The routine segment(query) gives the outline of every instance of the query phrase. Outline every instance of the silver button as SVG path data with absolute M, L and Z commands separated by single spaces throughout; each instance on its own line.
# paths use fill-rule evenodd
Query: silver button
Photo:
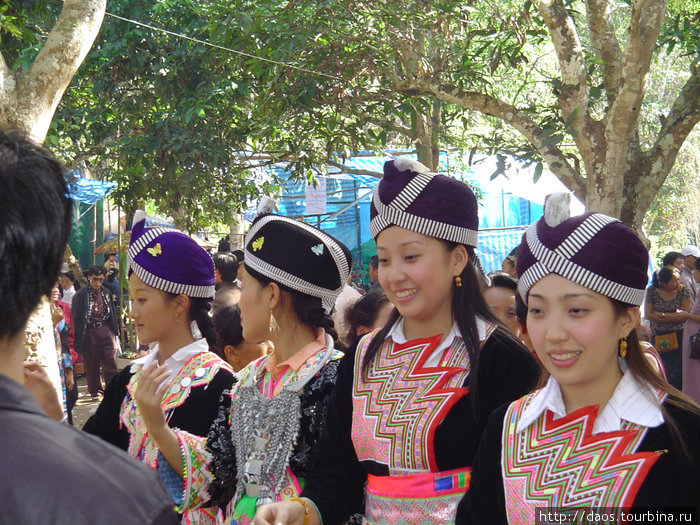
M 204 376 L 206 372 L 206 371 L 204 368 L 200 367 L 194 372 L 195 377 L 200 378 Z
M 170 389 L 173 394 L 175 394 L 179 392 L 181 388 L 180 385 L 176 384 L 172 386 L 171 389 Z
M 183 378 L 180 383 L 183 388 L 186 388 L 190 386 L 192 382 L 192 380 L 188 377 Z

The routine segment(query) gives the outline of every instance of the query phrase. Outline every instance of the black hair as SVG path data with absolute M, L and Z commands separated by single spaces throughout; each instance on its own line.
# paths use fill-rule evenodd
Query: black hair
M 211 299 L 207 298 L 189 297 L 190 301 L 189 318 L 190 322 L 194 321 L 202 335 L 207 342 L 210 350 L 214 353 L 223 358 L 223 353 L 218 350 L 216 342 L 216 335 L 211 316 L 208 314 L 211 307 Z M 181 294 L 160 291 L 173 300 L 176 297 Z
M 497 287 L 501 288 L 505 288 L 513 291 L 517 291 L 517 282 L 515 279 L 505 272 L 499 271 L 495 271 L 488 274 L 490 282 L 489 288 Z
M 241 323 L 240 308 L 236 305 L 228 305 L 223 307 L 218 308 L 212 319 L 216 342 L 216 346 L 219 351 L 220 355 L 224 355 L 224 347 L 230 345 L 235 347 L 239 345 L 243 342 L 243 332 Z
M 120 271 L 116 268 L 111 268 L 107 273 L 106 281 L 109 282 L 113 282 L 117 276 L 119 272 Z
M 661 284 L 665 284 L 669 282 L 676 273 L 677 275 L 677 270 L 664 267 L 659 270 L 655 272 L 652 278 L 652 287 L 658 288 Z
M 106 256 L 108 258 L 112 256 L 116 256 L 117 254 L 113 252 L 111 253 L 107 253 Z
M 94 265 L 89 267 L 87 271 L 85 273 L 86 277 L 103 275 L 106 276 L 107 271 L 105 267 L 101 265 Z
M 662 266 L 665 266 L 674 265 L 675 261 L 679 258 L 683 258 L 683 255 L 679 252 L 671 251 L 664 255 L 662 259 Z
M 349 328 L 349 340 L 353 340 L 358 336 L 357 331 L 360 325 L 368 327 L 373 326 L 376 321 L 380 311 L 385 305 L 390 303 L 384 291 L 379 288 L 374 288 L 356 301 L 346 310 L 345 315 L 346 322 Z
M 515 301 L 515 309 L 516 315 L 518 322 L 521 326 L 526 326 L 527 315 L 528 309 L 527 305 L 522 299 L 519 293 L 516 292 Z
M 74 274 L 71 272 L 65 272 L 61 275 L 63 275 L 67 278 L 72 282 L 75 282 L 76 280 Z
M 235 255 L 229 252 L 217 252 L 212 257 L 214 263 L 215 269 L 219 271 L 221 276 L 222 281 L 231 283 L 235 281 L 238 273 L 238 261 Z
M 377 254 L 373 255 L 369 258 L 369 264 L 374 270 L 378 269 L 379 263 L 379 259 Z
M 238 249 L 231 252 L 236 258 L 239 264 L 243 263 L 244 261 L 244 253 L 242 250 Z
M 462 286 L 453 285 L 452 294 L 451 311 L 467 348 L 471 370 L 467 378 L 467 387 L 472 394 L 471 401 L 474 408 L 478 407 L 477 398 L 478 394 L 477 389 L 478 380 L 480 340 L 476 321 L 477 317 L 489 323 L 497 326 L 500 334 L 522 347 L 522 343 L 503 324 L 491 311 L 483 298 L 478 277 L 473 261 L 475 257 L 473 247 L 464 245 L 469 256 L 464 269 L 460 275 Z M 394 309 L 387 323 L 375 336 L 370 343 L 363 359 L 362 366 L 362 372 L 366 376 L 369 366 L 378 353 L 390 329 L 400 316 L 398 310 Z M 444 245 L 446 250 L 450 252 L 459 247 L 458 243 L 440 240 Z M 475 410 L 477 421 L 489 415 Z
M 340 340 L 337 332 L 335 328 L 333 319 L 330 315 L 326 313 L 322 306 L 321 299 L 293 290 L 278 282 L 272 280 L 256 271 L 246 266 L 246 272 L 252 277 L 264 285 L 274 282 L 291 298 L 292 308 L 297 318 L 301 323 L 314 328 L 323 328 L 327 334 L 331 336 L 335 344 L 335 348 L 342 350 L 346 350 L 345 345 Z
M 64 250 L 70 234 L 72 207 L 61 165 L 51 152 L 30 140 L 23 132 L 0 132 L 0 233 L 0 295 L 4 298 L 0 303 L 0 338 L 14 335 L 21 331 L 42 297 L 50 292 L 55 283 L 63 261 Z

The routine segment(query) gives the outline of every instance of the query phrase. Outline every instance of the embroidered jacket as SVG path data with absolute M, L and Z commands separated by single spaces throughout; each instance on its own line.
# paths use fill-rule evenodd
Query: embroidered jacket
M 477 396 L 466 389 L 469 376 L 474 371 L 463 340 L 458 332 L 442 352 L 436 351 L 436 340 L 430 339 L 400 342 L 387 338 L 364 380 L 360 364 L 371 335 L 360 342 L 357 352 L 348 352 L 342 363 L 327 422 L 303 496 L 308 497 L 317 505 L 325 525 L 342 524 L 351 514 L 363 512 L 365 483 L 369 474 L 380 476 L 451 471 L 471 466 L 487 417 L 495 408 L 528 392 L 534 384 L 539 372 L 537 364 L 525 349 L 499 329 L 482 331 L 485 341 L 479 351 L 479 364 L 475 379 Z
M 222 394 L 233 386 L 235 379 L 231 367 L 217 355 L 205 350 L 207 346 L 203 339 L 189 346 L 199 345 L 203 350 L 192 352 L 181 367 L 175 367 L 174 378 L 162 404 L 169 427 L 186 429 L 192 432 L 205 434 L 217 415 L 217 404 Z M 104 398 L 95 414 L 86 423 L 83 430 L 96 435 L 120 448 L 154 468 L 158 468 L 160 454 L 155 444 L 150 438 L 137 410 L 132 394 L 138 382 L 143 362 L 134 362 L 116 375 L 106 388 Z M 204 511 L 199 515 L 185 513 L 182 523 L 216 523 L 218 509 Z
M 306 477 L 326 414 L 327 404 L 335 383 L 339 361 L 343 354 L 327 346 L 308 357 L 298 369 L 288 367 L 281 376 L 275 376 L 265 362 L 271 356 L 265 356 L 253 362 L 241 372 L 239 380 L 230 392 L 224 393 L 218 405 L 218 415 L 208 432 L 199 436 L 190 432 L 178 431 L 178 437 L 183 452 L 184 474 L 182 480 L 173 480 L 169 474 L 161 469 L 161 474 L 171 495 L 180 492 L 178 509 L 206 507 L 216 505 L 224 509 L 227 520 L 236 513 L 238 523 L 247 523 L 256 509 L 254 498 L 234 499 L 238 480 L 236 454 L 232 433 L 232 426 L 244 423 L 232 420 L 233 409 L 238 398 L 238 388 L 247 383 L 251 373 L 257 370 L 259 375 L 257 382 L 263 396 L 269 398 L 276 396 L 287 386 L 298 380 L 304 380 L 322 359 L 327 361 L 318 372 L 312 375 L 301 391 L 300 402 L 301 415 L 298 434 L 289 462 L 285 481 L 281 490 L 273 496 L 279 500 L 298 495 Z
M 662 404 L 678 426 L 688 451 L 685 457 L 678 441 L 673 438 L 660 410 L 650 387 L 640 385 L 626 372 L 611 399 L 601 412 L 597 406 L 584 407 L 566 415 L 556 381 L 551 378 L 546 388 L 501 408 L 492 415 L 480 446 L 472 472 L 472 488 L 460 504 L 457 513 L 457 524 L 534 524 L 537 507 L 574 508 L 627 508 L 698 507 L 700 501 L 700 416 L 671 404 L 665 399 Z

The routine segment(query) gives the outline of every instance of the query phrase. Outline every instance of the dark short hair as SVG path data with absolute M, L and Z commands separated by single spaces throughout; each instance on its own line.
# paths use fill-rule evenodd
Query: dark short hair
M 212 319 L 215 335 L 216 346 L 220 353 L 224 356 L 224 347 L 228 345 L 237 346 L 243 341 L 242 328 L 240 316 L 240 310 L 238 305 L 230 305 L 218 308 Z
M 501 288 L 505 288 L 513 291 L 517 291 L 517 281 L 513 277 L 506 273 L 501 271 L 495 271 L 488 274 L 490 282 L 489 288 L 497 287 Z
M 673 265 L 675 261 L 679 258 L 683 258 L 683 255 L 679 252 L 671 251 L 664 255 L 664 256 L 662 260 L 662 266 Z
M 239 264 L 243 263 L 244 261 L 244 252 L 241 250 L 238 249 L 231 252 L 236 258 Z
M 346 309 L 345 315 L 346 321 L 349 327 L 349 336 L 351 340 L 357 337 L 357 331 L 360 326 L 370 327 L 374 325 L 381 310 L 389 301 L 384 291 L 379 288 L 375 288 L 361 297 Z
M 215 269 L 220 272 L 222 281 L 228 282 L 232 282 L 236 280 L 238 269 L 238 260 L 231 252 L 217 252 L 212 257 L 214 263 Z
M 105 276 L 107 272 L 105 267 L 101 265 L 94 265 L 89 267 L 85 274 L 87 276 L 86 277 L 102 275 Z
M 0 295 L 3 299 L 0 303 L 0 337 L 11 336 L 22 330 L 33 311 L 43 296 L 49 294 L 56 281 L 63 261 L 64 250 L 70 234 L 72 205 L 67 195 L 67 188 L 61 165 L 51 152 L 33 142 L 20 132 L 0 132 L 0 237 Z
M 372 255 L 369 260 L 369 264 L 372 268 L 376 269 L 378 268 L 379 260 L 378 255 L 374 254 L 376 255 Z
M 112 256 L 116 256 L 118 254 L 114 253 L 107 253 L 106 256 L 108 257 Z
M 694 266 L 695 270 L 696 270 L 700 271 L 700 258 L 696 258 L 695 263 L 694 261 Z
M 62 275 L 69 279 L 71 282 L 75 282 L 76 280 L 74 274 L 71 272 L 65 272 L 60 275 Z

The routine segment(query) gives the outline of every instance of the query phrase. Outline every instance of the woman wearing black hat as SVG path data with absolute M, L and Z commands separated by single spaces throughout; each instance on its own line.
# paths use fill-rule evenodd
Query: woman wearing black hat
M 487 417 L 495 408 L 526 393 L 533 387 L 540 370 L 528 352 L 491 314 L 481 294 L 473 263 L 478 223 L 476 198 L 465 184 L 445 176 L 429 174 L 423 165 L 402 159 L 385 163 L 384 176 L 373 196 L 370 228 L 379 253 L 379 282 L 396 308 L 385 327 L 362 338 L 355 353 L 346 354 L 331 401 L 327 423 L 301 502 L 280 503 L 259 509 L 256 524 L 340 524 L 355 512 L 363 513 L 366 524 L 401 524 L 407 515 L 412 523 L 445 524 L 453 521 L 458 502 L 469 486 L 469 470 Z
M 215 336 L 208 312 L 214 293 L 214 267 L 211 257 L 188 236 L 178 231 L 162 228 L 144 228 L 145 220 L 134 224 L 128 249 L 129 289 L 132 304 L 130 313 L 141 343 L 157 343 L 151 353 L 137 360 L 116 375 L 106 388 L 104 397 L 96 412 L 84 426 L 84 430 L 102 438 L 156 469 L 160 469 L 162 461 L 159 452 L 157 436 L 152 434 L 148 415 L 155 412 L 163 425 L 180 428 L 196 434 L 206 433 L 217 415 L 217 404 L 223 392 L 228 391 L 235 381 L 232 369 L 216 352 Z M 203 523 L 217 519 L 218 509 L 197 511 L 184 511 L 184 523 Z M 160 388 L 161 394 L 153 411 L 142 410 L 141 395 L 144 386 Z
M 536 522 L 594 523 L 650 522 L 657 520 L 656 512 L 683 510 L 697 516 L 700 497 L 700 413 L 692 401 L 668 384 L 651 366 L 639 344 L 635 330 L 647 280 L 648 252 L 635 233 L 619 221 L 598 213 L 590 213 L 564 220 L 553 218 L 548 201 L 544 217 L 526 231 L 518 254 L 519 294 L 528 304 L 527 329 L 541 363 L 551 375 L 544 387 L 494 412 L 482 439 L 472 473 L 473 486 L 458 509 L 457 524 L 530 524 Z M 674 517 L 659 518 L 664 521 L 684 521 L 677 511 Z M 641 506 L 645 512 L 634 513 Z
M 161 469 L 162 476 L 180 509 L 217 505 L 226 508 L 225 515 L 238 524 L 250 523 L 259 504 L 296 497 L 301 491 L 326 413 L 327 401 L 334 386 L 341 353 L 334 348 L 335 332 L 330 314 L 336 299 L 348 279 L 351 257 L 346 247 L 320 230 L 289 218 L 266 214 L 257 217 L 246 237 L 240 308 L 244 339 L 253 342 L 272 341 L 274 352 L 256 360 L 241 372 L 239 381 L 229 394 L 221 397 L 219 415 L 207 434 L 196 435 L 181 431 L 174 432 L 165 425 L 157 412 L 151 416 L 151 407 L 158 407 L 157 376 L 149 390 L 151 401 L 140 408 L 148 412 L 154 428 L 149 427 L 171 469 Z

